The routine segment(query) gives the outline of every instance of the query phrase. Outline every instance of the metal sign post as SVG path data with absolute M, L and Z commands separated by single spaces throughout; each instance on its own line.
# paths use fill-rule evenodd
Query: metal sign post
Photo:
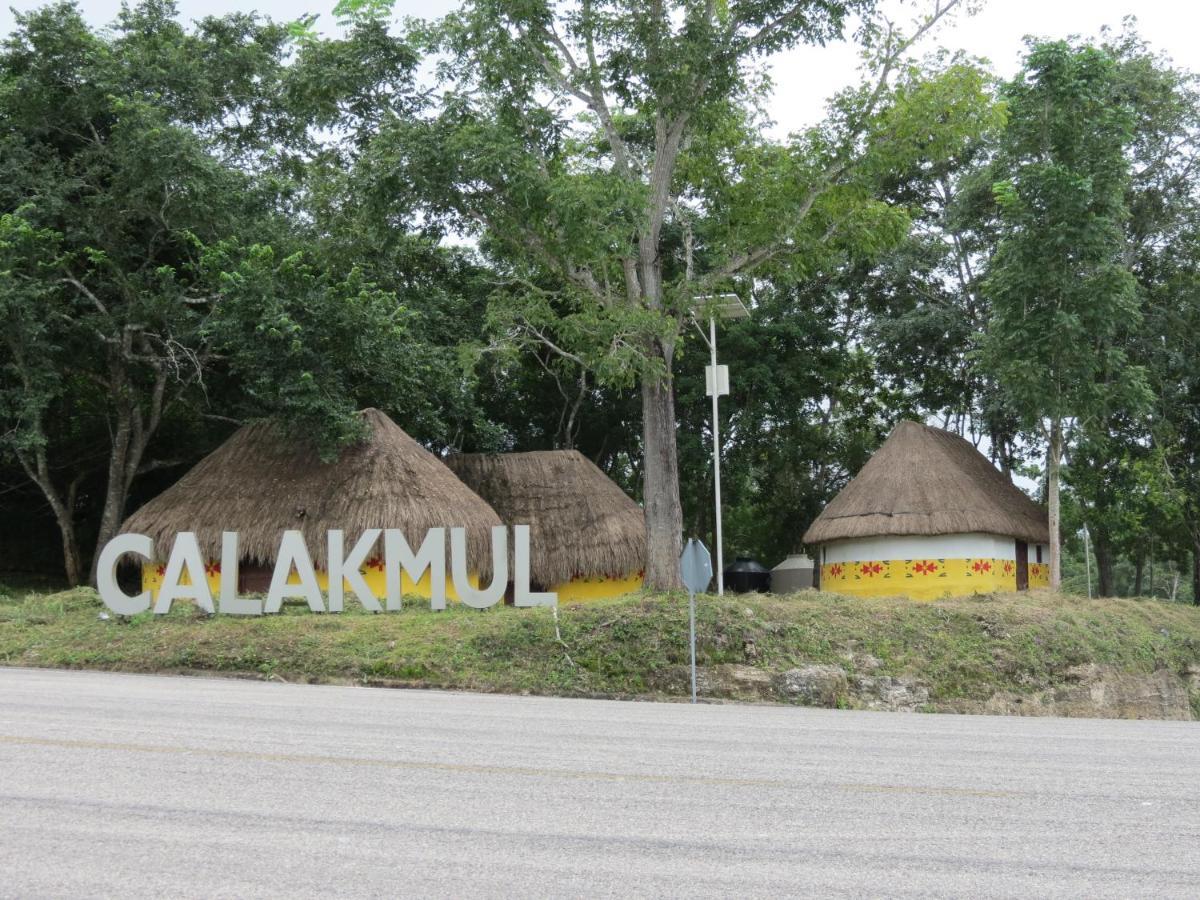
M 691 537 L 687 542 L 680 557 L 680 569 L 682 580 L 689 593 L 689 630 L 690 652 L 691 694 L 693 704 L 697 702 L 696 645 L 695 614 L 695 593 L 706 591 L 713 574 L 711 558 L 708 549 L 699 541 Z

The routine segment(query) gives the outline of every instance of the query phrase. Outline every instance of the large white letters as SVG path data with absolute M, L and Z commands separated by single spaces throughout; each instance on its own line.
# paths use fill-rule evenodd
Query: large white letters
M 388 612 L 401 610 L 402 572 L 407 573 L 413 585 L 418 584 L 427 568 L 430 572 L 431 609 L 445 610 L 446 601 L 445 544 L 445 529 L 439 527 L 430 529 L 415 555 L 401 531 L 397 529 L 387 529 L 384 534 L 387 606 Z
M 132 596 L 124 593 L 116 582 L 116 565 L 124 554 L 140 555 L 149 563 L 153 558 L 153 542 L 148 536 L 137 534 L 122 534 L 109 541 L 101 552 L 97 569 L 97 586 L 103 602 L 117 615 L 135 615 L 149 609 L 151 605 L 151 594 L 148 590 Z
M 493 577 L 491 585 L 485 589 L 476 589 L 470 584 L 467 563 L 466 533 L 464 528 L 451 528 L 451 552 L 454 584 L 459 597 L 464 604 L 479 609 L 488 608 L 503 598 L 508 583 L 507 549 L 507 528 L 503 526 L 495 526 L 491 529 L 492 543 Z
M 305 599 L 310 609 L 315 612 L 324 612 L 325 608 L 313 565 L 302 532 L 294 530 L 284 531 L 280 544 L 264 610 L 267 614 L 280 612 L 283 598 L 298 597 Z M 297 574 L 297 584 L 289 584 L 288 580 L 294 566 Z
M 155 614 L 166 614 L 175 599 L 193 599 L 197 605 L 210 614 L 214 613 L 213 597 L 207 581 L 204 561 L 195 534 L 191 532 L 177 533 L 166 567 L 154 607 Z M 185 567 L 189 578 L 189 584 L 181 584 Z
M 445 609 L 447 600 L 446 528 L 431 528 L 415 553 L 400 529 L 367 529 L 346 553 L 344 532 L 338 530 L 328 532 L 329 612 L 343 611 L 347 585 L 367 611 L 381 611 L 380 603 L 366 584 L 361 568 L 382 534 L 388 612 L 400 610 L 404 574 L 416 586 L 427 572 L 432 609 Z M 122 555 L 138 555 L 148 563 L 154 559 L 153 541 L 145 535 L 120 534 L 102 549 L 98 563 L 97 580 L 102 600 L 115 614 L 134 615 L 152 607 L 157 614 L 167 613 L 176 599 L 193 599 L 201 609 L 214 613 L 214 599 L 206 577 L 205 561 L 194 532 L 181 532 L 176 536 L 156 598 L 149 591 L 127 596 L 117 584 L 116 569 Z M 288 530 L 281 537 L 266 601 L 238 596 L 239 544 L 237 532 L 221 533 L 219 611 L 226 614 L 251 615 L 279 612 L 286 597 L 303 598 L 315 613 L 327 610 L 317 576 L 301 531 Z M 463 604 L 478 609 L 490 608 L 504 597 L 510 574 L 507 527 L 492 527 L 492 582 L 486 587 L 475 587 L 470 580 L 480 561 L 468 559 L 466 529 L 450 528 L 450 558 L 453 582 Z M 556 606 L 556 594 L 532 591 L 530 581 L 530 527 L 515 525 L 512 573 L 515 606 Z M 297 582 L 288 583 L 294 569 Z
M 530 530 L 528 525 L 515 525 L 514 533 L 514 605 L 518 607 L 557 606 L 557 595 L 552 592 L 532 592 L 530 588 Z
M 349 554 L 344 556 L 344 536 L 342 531 L 336 530 L 328 532 L 328 608 L 331 613 L 343 611 L 344 586 L 343 579 L 365 609 L 374 612 L 382 611 L 379 602 L 367 587 L 360 569 L 381 534 L 381 529 L 367 529 L 361 536 Z
M 238 537 L 237 532 L 222 532 L 222 543 L 219 611 L 224 614 L 243 615 L 262 615 L 262 600 L 257 598 L 242 598 L 237 595 L 239 566 Z

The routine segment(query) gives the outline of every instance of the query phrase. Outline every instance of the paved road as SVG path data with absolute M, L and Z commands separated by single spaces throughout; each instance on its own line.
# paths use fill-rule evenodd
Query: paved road
M 1200 724 L 904 715 L 736 706 L 700 706 L 525 698 L 199 679 L 0 669 L 0 896 L 224 897 L 341 895 L 369 897 L 570 896 L 1200 896 Z

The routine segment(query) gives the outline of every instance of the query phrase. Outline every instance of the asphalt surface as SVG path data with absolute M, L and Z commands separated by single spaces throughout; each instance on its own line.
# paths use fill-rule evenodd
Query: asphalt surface
M 795 708 L 606 702 L 294 685 L 227 680 L 0 669 L 0 894 L 7 897 L 500 896 L 965 896 L 1200 897 L 1200 723 L 965 717 L 806 710 Z

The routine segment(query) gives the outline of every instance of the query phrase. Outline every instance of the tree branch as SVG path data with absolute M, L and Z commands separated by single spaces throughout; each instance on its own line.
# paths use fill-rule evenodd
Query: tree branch
M 523 27 L 518 26 L 518 33 L 545 70 L 556 87 L 584 103 L 598 118 L 604 131 L 619 172 L 626 173 L 636 168 L 641 171 L 641 165 L 633 156 L 617 130 L 600 81 L 593 40 L 590 29 L 587 34 L 588 71 L 584 70 L 575 59 L 568 46 L 552 28 L 538 27 L 538 35 L 557 50 L 556 58 L 552 59 L 543 52 Z M 565 77 L 556 61 L 566 67 L 573 77 L 587 85 L 586 90 Z M 584 21 L 590 22 L 590 0 L 584 0 Z

